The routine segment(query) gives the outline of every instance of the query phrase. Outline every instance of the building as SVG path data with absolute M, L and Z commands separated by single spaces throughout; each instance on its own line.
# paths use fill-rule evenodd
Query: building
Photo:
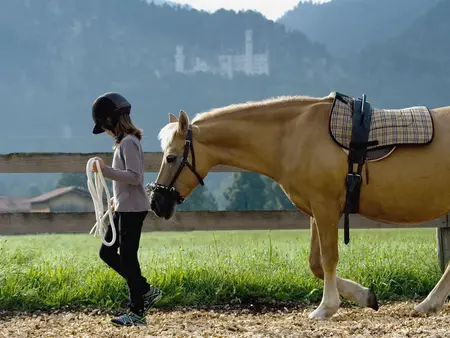
M 185 71 L 185 57 L 183 49 L 183 46 L 179 45 L 176 46 L 175 63 L 175 71 L 179 73 L 184 73 Z
M 242 72 L 249 76 L 254 75 L 269 75 L 269 52 L 267 51 L 262 54 L 254 54 L 253 49 L 253 30 L 245 30 L 245 54 L 235 55 L 219 55 L 218 61 L 221 74 L 227 76 L 228 78 L 232 78 L 235 72 Z
M 176 45 L 175 62 L 175 71 L 179 73 L 190 74 L 194 74 L 198 72 L 207 72 L 227 77 L 231 79 L 237 72 L 246 74 L 247 76 L 258 75 L 270 75 L 269 64 L 269 51 L 267 50 L 261 54 L 254 54 L 253 35 L 253 31 L 249 29 L 245 31 L 245 50 L 244 54 L 218 54 L 218 64 L 215 66 L 209 65 L 197 55 L 193 69 L 186 69 L 186 58 L 184 54 L 184 50 L 182 45 Z
M 0 213 L 20 213 L 31 212 L 31 205 L 29 201 L 29 199 L 20 198 L 16 198 L 4 196 L 0 196 Z
M 56 189 L 36 197 L 29 199 L 31 212 L 95 212 L 92 198 L 89 191 L 82 188 L 70 186 L 71 187 L 64 187 Z M 104 210 L 107 210 L 106 198 L 104 193 Z
M 61 187 L 33 198 L 20 198 L 4 196 L 0 196 L 0 213 L 28 213 L 33 212 L 37 213 L 60 212 L 95 212 L 92 198 L 89 191 L 78 187 L 70 186 L 68 187 Z M 104 213 L 107 209 L 106 194 L 103 194 L 104 204 Z

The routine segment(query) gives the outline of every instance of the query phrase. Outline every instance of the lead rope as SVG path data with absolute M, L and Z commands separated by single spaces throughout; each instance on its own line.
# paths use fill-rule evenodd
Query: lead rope
M 89 234 L 91 234 L 95 230 L 94 237 L 101 236 L 102 243 L 107 246 L 112 246 L 116 240 L 116 231 L 114 223 L 110 198 L 110 194 L 101 170 L 100 167 L 99 161 L 92 158 L 88 160 L 86 167 L 87 185 L 94 204 L 96 222 Z M 107 225 L 104 223 L 109 215 L 109 220 L 112 230 L 112 240 L 108 243 L 105 239 L 105 234 L 107 230 Z M 107 210 L 103 215 L 104 210 L 103 206 L 103 190 L 104 188 L 107 198 L 108 205 Z M 95 185 L 92 178 L 94 164 L 98 168 L 97 173 L 95 173 Z

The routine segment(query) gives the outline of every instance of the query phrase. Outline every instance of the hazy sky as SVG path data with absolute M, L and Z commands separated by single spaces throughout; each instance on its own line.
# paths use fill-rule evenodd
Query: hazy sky
M 194 8 L 209 11 L 214 11 L 221 8 L 237 10 L 255 10 L 260 12 L 269 19 L 276 20 L 286 12 L 296 6 L 301 0 L 171 0 L 181 4 L 188 4 Z M 328 0 L 313 0 L 313 2 L 323 2 Z

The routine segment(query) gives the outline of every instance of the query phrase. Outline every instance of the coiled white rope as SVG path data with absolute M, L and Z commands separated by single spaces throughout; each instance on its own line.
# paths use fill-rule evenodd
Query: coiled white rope
M 112 211 L 110 194 L 100 167 L 99 161 L 94 158 L 90 158 L 87 163 L 86 167 L 87 183 L 94 205 L 95 211 L 96 222 L 89 234 L 91 234 L 95 230 L 94 236 L 96 237 L 100 235 L 104 245 L 111 246 L 116 242 L 116 230 L 114 224 Z M 107 230 L 107 226 L 106 221 L 109 215 L 109 220 L 112 230 L 112 240 L 108 243 L 104 237 Z M 107 198 L 107 205 L 108 203 L 107 211 L 103 214 L 104 209 L 103 206 L 103 190 L 104 188 Z M 95 174 L 95 185 L 92 179 L 91 174 Z M 96 174 L 92 170 L 95 164 L 97 168 Z

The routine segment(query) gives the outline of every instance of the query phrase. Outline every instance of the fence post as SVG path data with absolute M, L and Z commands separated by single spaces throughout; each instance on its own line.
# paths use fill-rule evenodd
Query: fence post
M 438 227 L 437 230 L 437 246 L 439 265 L 442 273 L 444 272 L 447 264 L 450 260 L 450 234 L 449 217 L 447 213 L 446 215 L 441 217 L 440 219 L 444 226 Z

